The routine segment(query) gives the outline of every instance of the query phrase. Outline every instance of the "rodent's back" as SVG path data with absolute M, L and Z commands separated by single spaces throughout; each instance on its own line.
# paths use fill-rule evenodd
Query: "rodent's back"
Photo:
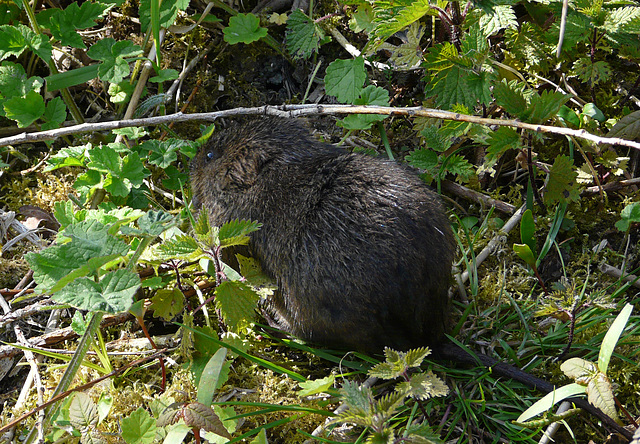
M 403 349 L 414 346 L 438 343 L 445 329 L 449 275 L 455 246 L 449 225 L 436 195 L 411 171 L 392 162 L 357 154 L 315 141 L 298 123 L 272 119 L 250 121 L 224 131 L 200 151 L 192 163 L 191 177 L 194 200 L 208 209 L 214 225 L 236 218 L 259 220 L 264 226 L 251 237 L 251 247 L 266 272 L 276 280 L 279 288 L 273 306 L 281 326 L 301 338 L 320 343 L 368 351 L 379 351 L 385 345 Z

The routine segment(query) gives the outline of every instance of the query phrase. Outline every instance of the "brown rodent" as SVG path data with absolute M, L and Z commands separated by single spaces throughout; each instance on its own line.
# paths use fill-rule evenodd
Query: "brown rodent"
M 279 289 L 272 301 L 273 314 L 279 327 L 302 339 L 316 343 L 369 352 L 380 352 L 385 345 L 400 349 L 439 343 L 444 334 L 448 309 L 447 293 L 455 244 L 449 223 L 436 194 L 412 171 L 394 162 L 348 152 L 341 148 L 314 140 L 303 126 L 293 120 L 262 118 L 250 120 L 219 132 L 201 149 L 191 163 L 191 183 L 194 206 L 206 208 L 213 226 L 235 219 L 250 219 L 262 222 L 262 228 L 251 235 L 250 247 L 253 255 L 258 258 L 265 273 L 275 280 Z
M 257 220 L 263 224 L 260 230 L 251 234 L 251 251 L 260 261 L 264 271 L 277 282 L 278 288 L 271 305 L 276 325 L 298 337 L 315 343 L 370 352 L 380 352 L 386 345 L 400 350 L 427 345 L 432 346 L 439 357 L 465 363 L 478 363 L 492 368 L 494 373 L 514 379 L 545 392 L 553 390 L 553 385 L 483 354 L 472 355 L 443 338 L 446 329 L 448 309 L 447 291 L 455 248 L 454 238 L 438 197 L 410 170 L 393 162 L 348 152 L 341 148 L 314 140 L 306 129 L 294 121 L 262 117 L 243 122 L 220 132 L 198 151 L 190 166 L 194 208 L 208 211 L 211 223 L 217 226 L 234 219 Z M 620 433 L 626 432 L 609 417 L 583 399 L 571 399 L 578 405 L 598 417 Z

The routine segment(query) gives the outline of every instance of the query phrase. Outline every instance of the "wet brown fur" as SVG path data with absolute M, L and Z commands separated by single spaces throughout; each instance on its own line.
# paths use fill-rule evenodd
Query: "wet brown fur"
M 453 236 L 439 199 L 414 172 L 394 162 L 348 152 L 341 148 L 315 140 L 301 124 L 291 120 L 264 118 L 245 121 L 216 134 L 198 153 L 191 164 L 191 182 L 195 207 L 204 206 L 214 226 L 235 219 L 249 219 L 261 222 L 263 227 L 251 236 L 251 251 L 260 261 L 265 272 L 276 281 L 279 289 L 272 302 L 276 325 L 300 338 L 320 344 L 378 353 L 386 345 L 401 349 L 438 343 L 444 335 L 448 309 L 447 292 L 455 246 Z

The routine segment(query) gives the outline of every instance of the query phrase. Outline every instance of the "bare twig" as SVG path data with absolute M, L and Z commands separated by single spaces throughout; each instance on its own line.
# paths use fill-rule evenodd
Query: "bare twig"
M 494 199 L 490 197 L 449 180 L 443 180 L 441 184 L 444 191 L 461 196 L 465 198 L 479 203 L 488 207 L 494 207 L 499 211 L 503 213 L 512 214 L 516 211 L 516 207 L 508 203 Z
M 177 113 L 165 116 L 109 122 L 93 123 L 86 123 L 58 129 L 31 133 L 25 133 L 0 139 L 0 147 L 10 145 L 54 139 L 65 135 L 138 126 L 153 126 L 175 122 L 202 121 L 214 121 L 221 117 L 248 115 L 268 115 L 286 118 L 293 118 L 311 115 L 369 114 L 397 116 L 422 117 L 466 122 L 490 126 L 506 126 L 538 132 L 569 136 L 587 140 L 599 145 L 620 145 L 640 150 L 640 143 L 619 138 L 609 138 L 594 135 L 584 130 L 575 130 L 568 128 L 526 123 L 515 120 L 485 118 L 446 111 L 416 107 L 407 107 L 403 108 L 378 106 L 332 105 L 310 105 L 293 105 L 265 106 L 249 108 L 238 108 L 208 113 L 197 113 L 189 114 Z

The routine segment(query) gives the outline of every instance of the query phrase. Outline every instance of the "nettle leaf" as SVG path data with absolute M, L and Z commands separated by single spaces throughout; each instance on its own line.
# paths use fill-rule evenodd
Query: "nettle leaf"
M 311 54 L 319 49 L 320 42 L 325 36 L 323 31 L 318 25 L 299 9 L 297 9 L 290 14 L 287 21 L 286 40 L 287 50 L 295 57 L 308 58 Z
M 398 384 L 397 390 L 403 392 L 405 396 L 409 396 L 415 399 L 424 400 L 434 397 L 446 396 L 449 392 L 448 386 L 438 377 L 432 372 L 430 371 L 426 373 L 419 373 L 412 375 L 409 381 L 405 381 Z
M 577 172 L 573 164 L 573 160 L 566 155 L 557 156 L 549 172 L 549 177 L 544 198 L 545 203 L 549 205 L 557 202 L 560 203 L 568 201 L 577 201 L 579 198 L 579 190 L 577 184 Z
M 527 120 L 532 123 L 542 123 L 555 116 L 563 105 L 571 98 L 569 96 L 557 91 L 542 91 L 544 92 L 540 95 L 535 94 L 531 99 L 530 108 L 530 114 Z
M 250 287 L 242 282 L 234 281 L 224 281 L 216 288 L 215 295 L 216 307 L 222 312 L 225 323 L 232 330 L 236 332 L 248 327 L 255 317 L 255 312 L 259 299 L 259 295 Z
M 262 225 L 256 221 L 238 220 L 237 219 L 228 222 L 222 225 L 219 230 L 218 235 L 221 247 L 226 247 L 236 245 L 246 245 L 249 240 L 248 235 L 253 232 L 257 231 Z
M 195 260 L 203 253 L 196 240 L 189 236 L 185 235 L 180 235 L 166 241 L 158 247 L 159 252 L 168 259 L 173 258 L 184 258 L 187 260 Z
M 520 117 L 526 109 L 528 104 L 523 92 L 525 85 L 513 80 L 507 83 L 507 79 L 504 79 L 500 82 L 495 84 L 493 94 L 496 100 L 496 104 L 503 107 L 508 114 Z
M 43 117 L 45 123 L 41 125 L 41 129 L 44 130 L 59 128 L 62 123 L 66 120 L 67 114 L 67 110 L 63 100 L 59 97 L 56 97 L 47 103 L 45 111 Z
M 247 14 L 239 13 L 239 14 L 229 19 L 229 26 L 223 30 L 224 36 L 224 41 L 230 44 L 244 43 L 247 44 L 259 40 L 267 35 L 267 29 L 260 26 L 260 19 L 251 13 Z
M 341 397 L 352 413 L 367 415 L 372 413 L 372 401 L 374 398 L 371 388 L 366 386 L 361 387 L 353 381 L 346 380 L 339 391 Z
M 483 30 L 485 37 L 488 37 L 496 33 L 502 29 L 509 28 L 517 28 L 518 22 L 512 6 L 508 5 L 496 5 L 490 8 L 491 13 L 485 10 L 485 14 L 480 19 L 479 24 L 479 28 Z
M 366 78 L 366 73 L 364 67 L 364 58 L 361 56 L 351 60 L 335 60 L 327 67 L 324 80 L 326 93 L 335 96 L 340 102 L 352 104 L 360 95 Z
M 622 32 L 636 34 L 640 33 L 640 7 L 634 6 L 628 6 L 626 7 L 616 8 L 607 14 L 603 25 L 603 29 L 612 34 Z
M 98 69 L 98 73 L 101 79 L 113 83 L 119 83 L 130 73 L 128 62 L 123 58 L 136 56 L 142 53 L 140 47 L 127 40 L 116 41 L 112 38 L 106 38 L 97 42 L 87 51 L 87 55 L 93 59 L 102 61 Z
M 163 0 L 160 5 L 160 12 L 159 23 L 160 27 L 167 28 L 174 24 L 178 14 L 180 11 L 184 11 L 189 5 L 189 0 Z M 144 30 L 148 30 L 151 24 L 151 0 L 141 0 L 140 3 L 139 9 L 141 28 Z
M 522 148 L 521 138 L 517 131 L 513 128 L 505 127 L 501 127 L 494 131 L 490 132 L 487 142 L 488 142 L 487 155 L 487 162 L 491 164 L 495 163 L 502 154 L 511 149 L 518 150 Z
M 579 43 L 587 41 L 590 35 L 591 30 L 593 27 L 588 17 L 581 13 L 577 13 L 571 8 L 569 8 L 565 25 L 563 45 L 563 51 L 569 50 L 577 48 Z M 543 35 L 547 42 L 553 42 L 554 46 L 551 51 L 555 51 L 560 32 L 560 20 L 556 20 L 552 25 L 550 30 Z
M 440 108 L 449 109 L 456 104 L 461 104 L 469 108 L 473 108 L 479 100 L 469 86 L 469 80 L 477 82 L 477 78 L 471 79 L 470 75 L 473 74 L 469 60 L 460 56 L 454 46 L 449 43 L 435 45 L 428 52 L 426 65 L 427 71 L 431 77 L 425 90 L 426 97 L 436 97 L 436 105 Z
M 376 40 L 380 43 L 399 31 L 405 28 L 429 13 L 435 13 L 431 6 L 429 0 L 413 0 L 411 1 L 380 1 L 374 2 L 374 9 L 376 26 L 374 33 Z
M 43 116 L 45 109 L 44 99 L 38 92 L 30 91 L 23 97 L 15 96 L 5 101 L 3 106 L 6 117 L 10 119 L 15 120 L 20 128 L 28 126 Z
M 445 151 L 450 148 L 451 142 L 448 137 L 438 130 L 438 128 L 434 126 L 430 126 L 425 128 L 420 132 L 421 136 L 425 139 L 425 145 L 429 147 L 430 149 L 441 153 Z M 419 167 L 419 168 L 428 169 L 428 168 Z M 437 156 L 435 160 L 437 161 Z
M 604 61 L 598 61 L 593 63 L 589 57 L 585 57 L 577 60 L 574 64 L 572 68 L 576 74 L 582 81 L 591 85 L 595 85 L 599 83 L 607 82 L 611 77 L 612 72 L 609 64 Z
M 386 89 L 372 85 L 369 85 L 362 90 L 359 98 L 354 101 L 353 105 L 368 105 L 389 106 L 389 93 Z M 388 116 L 384 115 L 364 114 L 350 114 L 342 120 L 338 121 L 338 125 L 350 130 L 360 130 L 370 128 L 373 123 L 386 119 Z
M 414 167 L 425 170 L 431 173 L 437 173 L 438 161 L 438 154 L 434 151 L 430 149 L 426 148 L 421 148 L 423 149 L 413 151 L 412 153 L 407 156 L 405 160 Z
M 467 159 L 458 154 L 452 154 L 445 159 L 444 165 L 447 171 L 457 176 L 458 179 L 464 182 L 468 181 L 470 177 L 475 174 L 475 170 L 472 164 L 469 163 Z

